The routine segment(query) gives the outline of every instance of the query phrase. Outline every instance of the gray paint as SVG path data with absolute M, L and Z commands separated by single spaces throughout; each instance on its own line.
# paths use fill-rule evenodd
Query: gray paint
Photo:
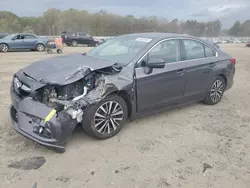
M 25 73 L 36 80 L 45 83 L 60 85 L 64 85 L 69 84 L 81 79 L 89 73 L 89 68 L 91 72 L 92 71 L 100 69 L 111 66 L 115 64 L 115 62 L 108 61 L 97 59 L 80 54 L 73 54 L 69 55 L 65 55 L 53 58 L 38 61 L 24 68 L 23 71 Z
M 168 108 L 182 104 L 203 100 L 205 96 L 207 89 L 212 81 L 218 74 L 226 77 L 228 90 L 233 84 L 235 68 L 230 61 L 231 56 L 226 54 L 218 48 L 193 37 L 182 35 L 158 33 L 144 33 L 142 34 L 132 34 L 130 35 L 141 37 L 151 38 L 152 40 L 133 60 L 123 67 L 121 71 L 110 75 L 101 75 L 97 80 L 97 87 L 90 91 L 84 98 L 77 102 L 67 101 L 67 103 L 74 108 L 81 108 L 84 112 L 91 105 L 96 104 L 108 95 L 112 93 L 120 94 L 125 92 L 129 100 L 132 112 L 131 117 L 132 117 L 164 107 Z M 73 55 L 61 56 L 56 58 L 48 59 L 36 62 L 20 71 L 15 75 L 24 83 L 31 87 L 33 91 L 48 84 L 64 85 L 72 83 L 85 77 L 90 71 L 94 71 L 114 66 L 115 62 L 101 60 L 79 54 L 71 54 Z M 175 39 L 193 39 L 213 48 L 216 52 L 216 57 L 181 61 L 173 63 L 166 63 L 165 67 L 161 69 L 153 69 L 151 74 L 145 74 L 146 67 L 140 67 L 140 63 L 144 56 L 158 43 L 166 40 Z M 28 114 L 34 115 L 43 119 L 50 109 L 50 108 L 31 99 L 17 99 L 11 89 L 12 104 L 21 116 L 20 124 L 14 123 L 15 129 L 22 134 L 42 144 L 54 147 L 65 147 L 61 143 L 66 142 L 66 138 L 71 134 L 75 126 L 76 122 L 71 119 L 67 113 L 59 112 L 59 118 L 52 119 L 53 129 L 57 137 L 56 141 L 52 143 L 34 134 L 31 129 L 24 129 L 29 119 Z M 63 126 L 64 131 L 60 131 Z

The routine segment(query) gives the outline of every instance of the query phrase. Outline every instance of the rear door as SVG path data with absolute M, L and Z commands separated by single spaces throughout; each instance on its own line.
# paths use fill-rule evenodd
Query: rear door
M 194 100 L 196 100 L 196 96 L 197 97 L 203 98 L 205 94 L 210 83 L 214 77 L 214 69 L 216 65 L 216 51 L 209 46 L 202 42 L 198 40 L 188 39 L 182 39 L 181 42 L 181 48 L 183 49 L 184 53 L 184 63 L 186 63 L 186 79 L 185 96 L 190 97 L 194 96 Z
M 92 37 L 89 35 L 85 33 L 79 33 L 79 42 L 80 44 L 84 44 L 88 45 L 93 44 L 93 40 L 94 41 Z
M 79 44 L 89 44 L 87 43 L 86 34 L 84 33 L 78 33 L 79 38 L 78 41 Z
M 138 112 L 144 111 L 171 103 L 173 103 L 183 98 L 184 94 L 185 84 L 185 69 L 180 62 L 180 47 L 179 40 L 165 40 L 154 47 L 143 60 L 139 62 L 139 66 L 135 70 L 136 77 L 137 99 L 137 108 Z M 153 69 L 152 73 L 146 73 L 147 67 L 143 65 L 148 58 L 159 58 L 165 60 L 166 63 L 165 68 L 157 69 Z
M 27 34 L 25 35 L 24 36 L 24 41 L 23 39 L 24 43 L 24 47 L 28 49 L 32 49 L 35 48 L 37 41 L 37 40 L 36 36 Z

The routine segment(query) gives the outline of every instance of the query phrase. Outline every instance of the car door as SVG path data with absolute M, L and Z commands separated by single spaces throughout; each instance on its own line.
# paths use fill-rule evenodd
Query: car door
M 29 49 L 34 49 L 36 45 L 37 41 L 37 40 L 36 36 L 27 34 L 25 35 L 24 36 L 24 41 L 23 39 L 24 43 L 24 48 Z
M 93 45 L 95 42 L 93 37 L 87 34 L 86 35 L 86 43 L 90 45 Z
M 165 40 L 161 42 L 151 49 L 143 59 L 138 63 L 139 67 L 135 68 L 136 81 L 137 99 L 137 108 L 138 112 L 154 108 L 168 104 L 177 102 L 179 100 L 184 97 L 185 81 L 185 69 L 180 63 L 180 45 L 179 40 Z M 150 58 L 159 58 L 165 60 L 165 67 L 160 69 L 153 69 L 152 72 L 147 73 L 148 67 L 144 65 Z
M 215 61 L 216 57 L 216 51 L 209 46 L 202 42 L 197 40 L 188 39 L 184 39 L 182 40 L 181 41 L 181 47 L 183 50 L 185 55 L 186 71 L 186 81 L 185 96 L 188 97 L 194 97 L 193 99 L 195 100 L 201 98 L 201 100 L 204 96 L 210 83 L 214 77 L 214 71 L 213 71 L 216 65 Z
M 23 47 L 23 42 L 24 36 L 19 34 L 15 36 L 9 41 L 8 45 L 9 43 L 9 48 L 14 49 L 22 49 Z
M 79 38 L 78 43 L 81 44 L 88 44 L 86 34 L 84 33 L 80 33 L 78 34 Z

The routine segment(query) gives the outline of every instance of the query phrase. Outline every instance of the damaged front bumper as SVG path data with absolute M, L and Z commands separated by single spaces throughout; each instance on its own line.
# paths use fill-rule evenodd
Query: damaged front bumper
M 73 119 L 69 114 L 63 111 L 56 113 L 54 109 L 46 106 L 47 105 L 34 101 L 31 97 L 27 97 L 22 99 L 11 89 L 11 96 L 12 104 L 10 108 L 10 114 L 15 130 L 24 136 L 42 145 L 58 149 L 65 149 L 66 142 L 71 135 L 77 123 L 77 120 Z

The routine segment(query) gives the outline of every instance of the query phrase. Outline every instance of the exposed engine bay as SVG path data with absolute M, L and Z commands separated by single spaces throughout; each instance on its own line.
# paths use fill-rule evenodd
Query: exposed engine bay
M 90 101 L 88 97 L 86 97 L 90 92 L 95 90 L 103 86 L 107 80 L 106 76 L 120 72 L 121 69 L 112 67 L 109 67 L 104 69 L 93 72 L 91 72 L 86 76 L 84 78 L 72 83 L 63 86 L 46 84 L 48 85 L 41 88 L 33 94 L 32 98 L 39 101 L 49 107 L 54 108 L 58 112 L 63 110 L 67 112 L 72 118 L 78 120 L 76 121 L 80 123 L 82 120 L 83 111 L 81 110 L 85 107 L 94 103 L 94 101 Z
M 50 59 L 39 60 L 20 70 L 14 75 L 10 90 L 12 103 L 10 110 L 10 114 L 15 130 L 21 134 L 40 144 L 59 149 L 65 149 L 66 142 L 70 137 L 77 124 L 80 123 L 85 127 L 89 125 L 89 115 L 96 105 L 108 96 L 114 95 L 126 95 L 128 91 L 128 96 L 124 97 L 134 98 L 134 74 L 131 74 L 132 66 L 125 66 L 120 62 L 109 61 L 80 54 L 71 54 L 69 55 L 61 56 Z

